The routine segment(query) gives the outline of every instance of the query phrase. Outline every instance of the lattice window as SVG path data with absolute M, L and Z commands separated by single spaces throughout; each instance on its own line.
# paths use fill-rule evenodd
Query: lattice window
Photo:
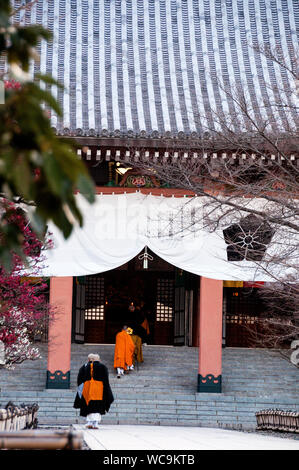
M 104 320 L 105 295 L 104 294 L 104 278 L 95 276 L 87 276 L 86 281 L 85 319 L 86 320 Z
M 173 321 L 174 286 L 174 281 L 171 279 L 157 279 L 157 291 L 156 314 L 156 321 L 160 321 L 169 322 Z

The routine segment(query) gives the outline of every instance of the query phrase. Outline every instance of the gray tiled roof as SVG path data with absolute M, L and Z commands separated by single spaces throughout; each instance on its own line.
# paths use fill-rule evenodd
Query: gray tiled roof
M 54 43 L 42 43 L 40 49 L 40 63 L 32 64 L 32 70 L 51 74 L 65 85 L 64 92 L 52 86 L 52 91 L 59 101 L 64 113 L 62 121 L 52 114 L 51 120 L 58 133 L 76 135 L 163 137 L 199 136 L 216 126 L 218 119 L 231 119 L 235 122 L 236 105 L 229 95 L 237 87 L 241 87 L 256 117 L 267 120 L 270 124 L 282 127 L 294 125 L 295 116 L 290 111 L 287 117 L 283 104 L 291 104 L 290 91 L 294 85 L 291 75 L 251 47 L 256 44 L 270 46 L 283 55 L 287 65 L 294 66 L 298 50 L 299 18 L 299 0 L 48 0 L 39 0 L 32 9 L 21 13 L 20 20 L 25 23 L 40 23 L 54 32 Z M 26 0 L 16 0 L 17 5 Z M 240 126 L 245 125 L 240 118 Z M 279 103 L 278 107 L 270 105 Z

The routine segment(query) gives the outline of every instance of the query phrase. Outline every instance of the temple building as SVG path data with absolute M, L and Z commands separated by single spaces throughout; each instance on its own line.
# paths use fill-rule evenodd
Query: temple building
M 221 392 L 222 366 L 222 347 L 227 346 L 250 346 L 243 324 L 253 324 L 262 307 L 258 297 L 259 288 L 269 279 L 262 273 L 253 273 L 251 261 L 242 260 L 238 263 L 229 260 L 229 249 L 223 234 L 204 234 L 200 221 L 193 218 L 201 203 L 193 192 L 168 185 L 142 169 L 142 161 L 167 161 L 169 157 L 182 159 L 205 158 L 199 143 L 218 127 L 214 116 L 234 115 L 236 111 L 232 94 L 223 91 L 241 85 L 253 106 L 267 113 L 269 122 L 285 121 L 284 110 L 272 114 L 268 104 L 274 98 L 285 102 L 293 85 L 288 70 L 281 71 L 252 46 L 257 43 L 279 48 L 290 63 L 294 61 L 298 50 L 299 6 L 297 0 L 96 0 L 40 0 L 29 9 L 21 10 L 17 18 L 22 24 L 39 23 L 53 32 L 53 41 L 39 45 L 40 61 L 32 62 L 31 73 L 49 74 L 64 85 L 63 89 L 51 85 L 51 91 L 64 111 L 62 119 L 52 112 L 50 118 L 57 135 L 75 140 L 78 158 L 84 160 L 96 185 L 96 203 L 90 207 L 78 197 L 85 219 L 83 230 L 77 228 L 67 242 L 56 232 L 57 250 L 50 254 L 44 276 L 50 277 L 50 301 L 61 313 L 49 328 L 49 344 L 56 343 L 48 352 L 47 388 L 69 388 L 71 343 L 113 344 L 117 333 L 124 323 L 130 322 L 130 306 L 140 307 L 148 319 L 151 345 L 193 346 L 199 349 L 198 376 L 198 392 Z M 233 158 L 238 163 L 249 156 L 212 148 L 207 158 Z

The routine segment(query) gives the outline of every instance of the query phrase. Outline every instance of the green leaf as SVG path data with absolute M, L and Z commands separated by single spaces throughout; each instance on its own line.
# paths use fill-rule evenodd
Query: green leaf
M 46 228 L 46 225 L 44 219 L 37 211 L 33 211 L 30 215 L 30 224 L 32 228 L 32 229 L 38 236 L 42 236 L 45 232 Z
M 93 203 L 95 200 L 95 194 L 94 185 L 88 176 L 84 174 L 80 174 L 77 181 L 77 187 L 81 194 L 85 197 L 88 202 Z
M 45 154 L 43 168 L 47 177 L 47 182 L 52 191 L 58 196 L 59 196 L 63 199 L 65 198 L 71 188 L 70 182 L 65 176 L 56 158 L 52 153 L 47 153 L 49 154 Z
M 15 186 L 18 192 L 24 196 L 26 198 L 28 198 L 30 193 L 30 188 L 32 181 L 32 172 L 28 163 L 24 157 L 23 159 L 22 159 L 18 161 L 17 165 L 14 166 L 13 179 L 15 183 Z

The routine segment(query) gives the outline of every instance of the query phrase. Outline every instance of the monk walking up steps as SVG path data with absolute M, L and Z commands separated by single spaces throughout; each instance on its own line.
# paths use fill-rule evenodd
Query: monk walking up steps
M 130 370 L 134 369 L 133 362 L 133 358 L 135 350 L 135 346 L 130 336 L 127 331 L 127 326 L 123 326 L 122 331 L 116 334 L 116 338 L 114 358 L 114 367 L 117 372 L 117 377 L 119 378 L 123 375 L 125 370 Z
M 135 348 L 134 354 L 133 357 L 133 364 L 135 368 L 135 364 L 142 363 L 143 361 L 142 342 L 142 340 L 140 336 L 133 331 L 133 329 L 129 328 L 128 327 L 127 332 L 130 336 L 134 344 Z

